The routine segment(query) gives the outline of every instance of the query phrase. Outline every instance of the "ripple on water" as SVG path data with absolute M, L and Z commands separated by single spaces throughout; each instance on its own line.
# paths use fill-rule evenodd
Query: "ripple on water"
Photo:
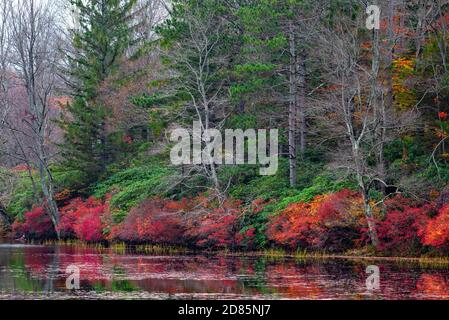
M 381 290 L 377 292 L 368 292 L 366 288 L 366 269 L 368 262 L 362 260 L 358 261 L 334 260 L 301 262 L 290 259 L 275 261 L 261 257 L 251 258 L 245 257 L 186 255 L 173 256 L 125 254 L 91 248 L 71 246 L 34 246 L 19 244 L 0 244 L 0 299 L 54 299 L 58 300 L 77 299 L 81 300 L 164 299 L 225 299 L 229 300 L 258 299 L 318 299 L 322 300 L 343 299 L 447 299 L 449 294 L 449 269 L 429 270 L 380 262 L 381 276 Z M 79 266 L 81 273 L 81 291 L 70 292 L 65 289 L 66 269 L 70 265 Z

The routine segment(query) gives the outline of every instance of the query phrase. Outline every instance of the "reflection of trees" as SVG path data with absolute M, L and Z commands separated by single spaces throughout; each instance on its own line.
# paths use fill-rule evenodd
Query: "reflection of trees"
M 0 270 L 0 291 L 17 292 L 50 292 L 65 291 L 66 268 L 70 265 L 78 265 L 81 270 L 81 283 L 83 291 L 94 291 L 106 294 L 136 292 L 147 292 L 151 294 L 165 294 L 193 296 L 197 294 L 204 294 L 211 297 L 220 297 L 231 295 L 235 297 L 266 296 L 295 299 L 362 299 L 366 298 L 397 299 L 449 298 L 449 275 L 446 270 L 430 271 L 413 267 L 388 264 L 380 265 L 381 273 L 381 291 L 373 293 L 368 293 L 365 286 L 367 262 L 339 260 L 325 261 L 296 261 L 292 259 L 271 260 L 261 257 L 257 258 L 220 256 L 148 256 L 129 254 L 116 254 L 109 251 L 85 247 L 27 247 L 20 249 L 0 249 L 0 265 L 7 267 Z
M 59 262 L 61 251 L 59 246 L 55 246 L 52 248 L 52 252 L 50 260 L 45 277 L 46 278 L 44 287 L 44 291 L 47 292 L 54 292 L 55 288 L 54 283 L 58 276 L 59 268 L 60 263 Z
M 247 288 L 244 283 L 240 278 L 240 274 L 245 275 L 252 274 L 252 264 L 244 266 L 241 259 L 235 259 L 203 257 L 151 257 L 147 256 L 135 257 L 130 257 L 116 256 L 111 263 L 122 266 L 126 272 L 127 277 L 138 284 L 143 290 L 150 292 L 161 292 L 173 294 L 182 293 L 194 293 L 241 294 L 258 293 L 253 287 Z
M 449 299 L 449 277 L 439 274 L 422 274 L 417 283 L 416 287 L 418 292 L 424 295 L 429 299 Z
M 0 266 L 3 267 L 0 273 L 0 291 L 7 292 L 39 292 L 43 291 L 43 281 L 34 278 L 31 273 L 29 273 L 26 267 L 26 260 L 25 262 L 26 255 L 22 250 L 15 248 L 2 248 L 0 252 Z

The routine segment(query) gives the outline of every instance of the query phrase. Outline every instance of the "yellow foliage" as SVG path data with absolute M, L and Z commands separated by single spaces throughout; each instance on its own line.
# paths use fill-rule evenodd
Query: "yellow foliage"
M 402 57 L 404 58 L 399 58 L 393 61 L 393 77 L 392 75 L 393 84 L 394 106 L 400 110 L 406 110 L 410 108 L 416 104 L 417 100 L 416 96 L 413 90 L 408 87 L 406 82 L 413 74 L 415 66 L 414 60 Z

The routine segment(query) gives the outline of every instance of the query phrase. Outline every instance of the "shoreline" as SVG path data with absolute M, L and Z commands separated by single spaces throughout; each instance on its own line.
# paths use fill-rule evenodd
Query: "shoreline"
M 181 247 L 160 245 L 144 244 L 114 243 L 88 243 L 77 240 L 61 241 L 48 240 L 20 242 L 8 239 L 0 239 L 0 244 L 21 245 L 27 246 L 38 245 L 49 246 L 53 245 L 70 246 L 74 246 L 104 250 L 110 249 L 113 253 L 124 254 L 131 252 L 148 255 L 155 254 L 178 255 L 212 255 L 223 256 L 246 257 L 264 257 L 270 259 L 285 259 L 308 260 L 342 260 L 365 261 L 374 261 L 395 263 L 399 264 L 404 263 L 416 264 L 425 266 L 438 267 L 449 266 L 449 256 L 420 256 L 412 257 L 390 256 L 359 254 L 361 255 L 353 254 L 317 252 L 300 251 L 294 252 L 289 252 L 282 249 L 271 249 L 255 251 L 235 251 L 223 249 L 224 250 L 204 250 Z

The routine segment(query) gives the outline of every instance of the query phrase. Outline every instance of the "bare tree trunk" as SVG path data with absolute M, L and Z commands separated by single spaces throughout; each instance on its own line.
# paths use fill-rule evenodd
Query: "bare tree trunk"
M 221 188 L 218 177 L 216 168 L 216 164 L 214 163 L 213 159 L 209 159 L 211 176 L 212 177 L 212 181 L 214 185 L 216 194 L 217 194 L 221 201 L 223 198 L 221 192 Z M 205 112 L 205 130 L 209 130 L 210 128 L 210 113 L 209 102 L 206 96 L 206 93 L 202 84 L 201 86 L 201 92 L 204 93 L 203 96 L 203 101 Z
M 377 170 L 380 180 L 385 181 L 386 172 L 385 171 L 384 155 L 385 133 L 386 124 L 385 103 L 383 96 L 383 91 L 379 89 L 379 85 L 378 80 L 380 68 L 380 34 L 379 30 L 373 29 L 372 46 L 372 59 L 371 82 L 371 94 L 369 103 L 373 105 L 373 109 L 375 114 L 375 119 L 374 146 L 374 151 L 376 156 Z M 380 187 L 385 194 L 385 186 L 383 183 Z
M 416 56 L 414 57 L 418 58 L 421 52 L 422 45 L 425 32 L 426 22 L 426 2 L 424 1 L 419 1 L 419 6 L 417 12 L 417 20 L 418 18 L 416 29 L 416 38 L 415 42 L 416 48 Z
M 192 12 L 187 12 L 183 18 L 188 26 L 185 41 L 177 43 L 177 48 L 171 52 L 165 52 L 179 65 L 183 65 L 186 69 L 180 73 L 179 85 L 190 97 L 190 103 L 185 107 L 193 110 L 195 114 L 194 121 L 198 122 L 203 133 L 208 130 L 220 129 L 221 123 L 217 121 L 218 110 L 223 111 L 225 99 L 222 94 L 223 82 L 217 82 L 217 74 L 227 67 L 225 63 L 227 58 L 223 57 L 219 51 L 222 41 L 223 21 L 202 20 L 195 13 L 200 7 L 195 7 Z M 214 156 L 202 152 L 199 163 L 195 161 L 190 170 L 183 169 L 189 175 L 196 173 L 208 179 L 208 185 L 201 187 L 206 187 L 213 191 L 215 196 L 223 204 L 225 197 L 225 192 L 222 188 L 218 173 L 219 165 Z M 198 144 L 204 145 L 203 137 L 194 137 Z
M 296 44 L 295 33 L 291 19 L 288 23 L 288 33 L 290 52 L 289 79 L 289 151 L 290 173 L 290 183 L 291 187 L 296 187 L 297 183 L 297 150 L 296 146 L 297 142 L 296 138 L 297 128 L 297 116 L 298 112 L 297 107 L 297 66 L 296 68 L 297 59 Z
M 389 1 L 388 8 L 388 32 L 387 30 L 388 43 L 386 59 L 386 77 L 387 81 L 386 86 L 386 99 L 385 103 L 387 108 L 392 108 L 393 106 L 393 57 L 395 39 L 394 28 L 394 6 L 393 1 Z
M 365 216 L 367 220 L 369 231 L 370 238 L 371 242 L 374 247 L 377 247 L 379 243 L 376 227 L 373 214 L 372 211 L 372 207 L 370 203 L 370 197 L 365 193 L 364 192 L 363 196 L 365 215 Z
M 306 78 L 306 54 L 304 49 L 299 53 L 299 58 L 297 71 L 299 88 L 297 100 L 298 104 L 297 110 L 298 108 L 299 128 L 300 142 L 299 144 L 301 156 L 303 158 L 305 153 L 306 147 L 307 132 L 306 111 L 306 85 L 307 87 Z
M 364 173 L 364 165 L 360 153 L 361 151 L 357 141 L 353 140 L 353 155 L 355 160 L 357 181 L 363 198 L 364 206 L 364 211 L 365 217 L 367 221 L 370 239 L 373 246 L 377 247 L 379 242 L 378 239 L 377 231 L 372 210 L 371 201 L 369 194 L 369 188 L 366 183 L 364 179 L 365 174 Z
M 60 233 L 58 228 L 60 220 L 60 214 L 56 202 L 54 198 L 54 184 L 51 172 L 50 171 L 49 166 L 45 158 L 45 153 L 43 144 L 39 147 L 40 151 L 39 162 L 38 166 L 39 168 L 39 173 L 42 191 L 44 196 L 44 205 L 49 213 L 52 222 L 57 236 L 60 240 Z
M 374 50 L 373 57 L 373 77 L 376 78 L 373 82 L 373 92 L 375 96 L 374 101 L 376 105 L 379 127 L 376 133 L 377 157 L 378 172 L 380 180 L 385 181 L 386 179 L 386 175 L 384 153 L 386 135 L 387 121 L 386 110 L 393 108 L 394 99 L 393 94 L 393 57 L 395 41 L 394 24 L 394 20 L 395 10 L 394 1 L 388 1 L 387 8 L 387 19 L 388 23 L 387 32 L 387 43 L 385 63 L 385 77 L 386 79 L 385 100 L 378 96 L 383 94 L 377 90 L 377 77 L 380 63 L 379 42 L 379 35 L 375 33 L 373 40 L 373 46 Z M 386 185 L 381 183 L 380 188 L 383 193 L 386 194 Z
M 441 36 L 438 36 L 438 45 L 442 62 L 443 67 L 446 74 L 448 73 L 447 57 L 448 51 L 448 42 L 447 25 L 445 17 L 446 17 L 443 11 L 443 4 L 441 0 L 437 0 L 438 10 L 438 16 L 440 17 L 442 26 L 441 27 Z

